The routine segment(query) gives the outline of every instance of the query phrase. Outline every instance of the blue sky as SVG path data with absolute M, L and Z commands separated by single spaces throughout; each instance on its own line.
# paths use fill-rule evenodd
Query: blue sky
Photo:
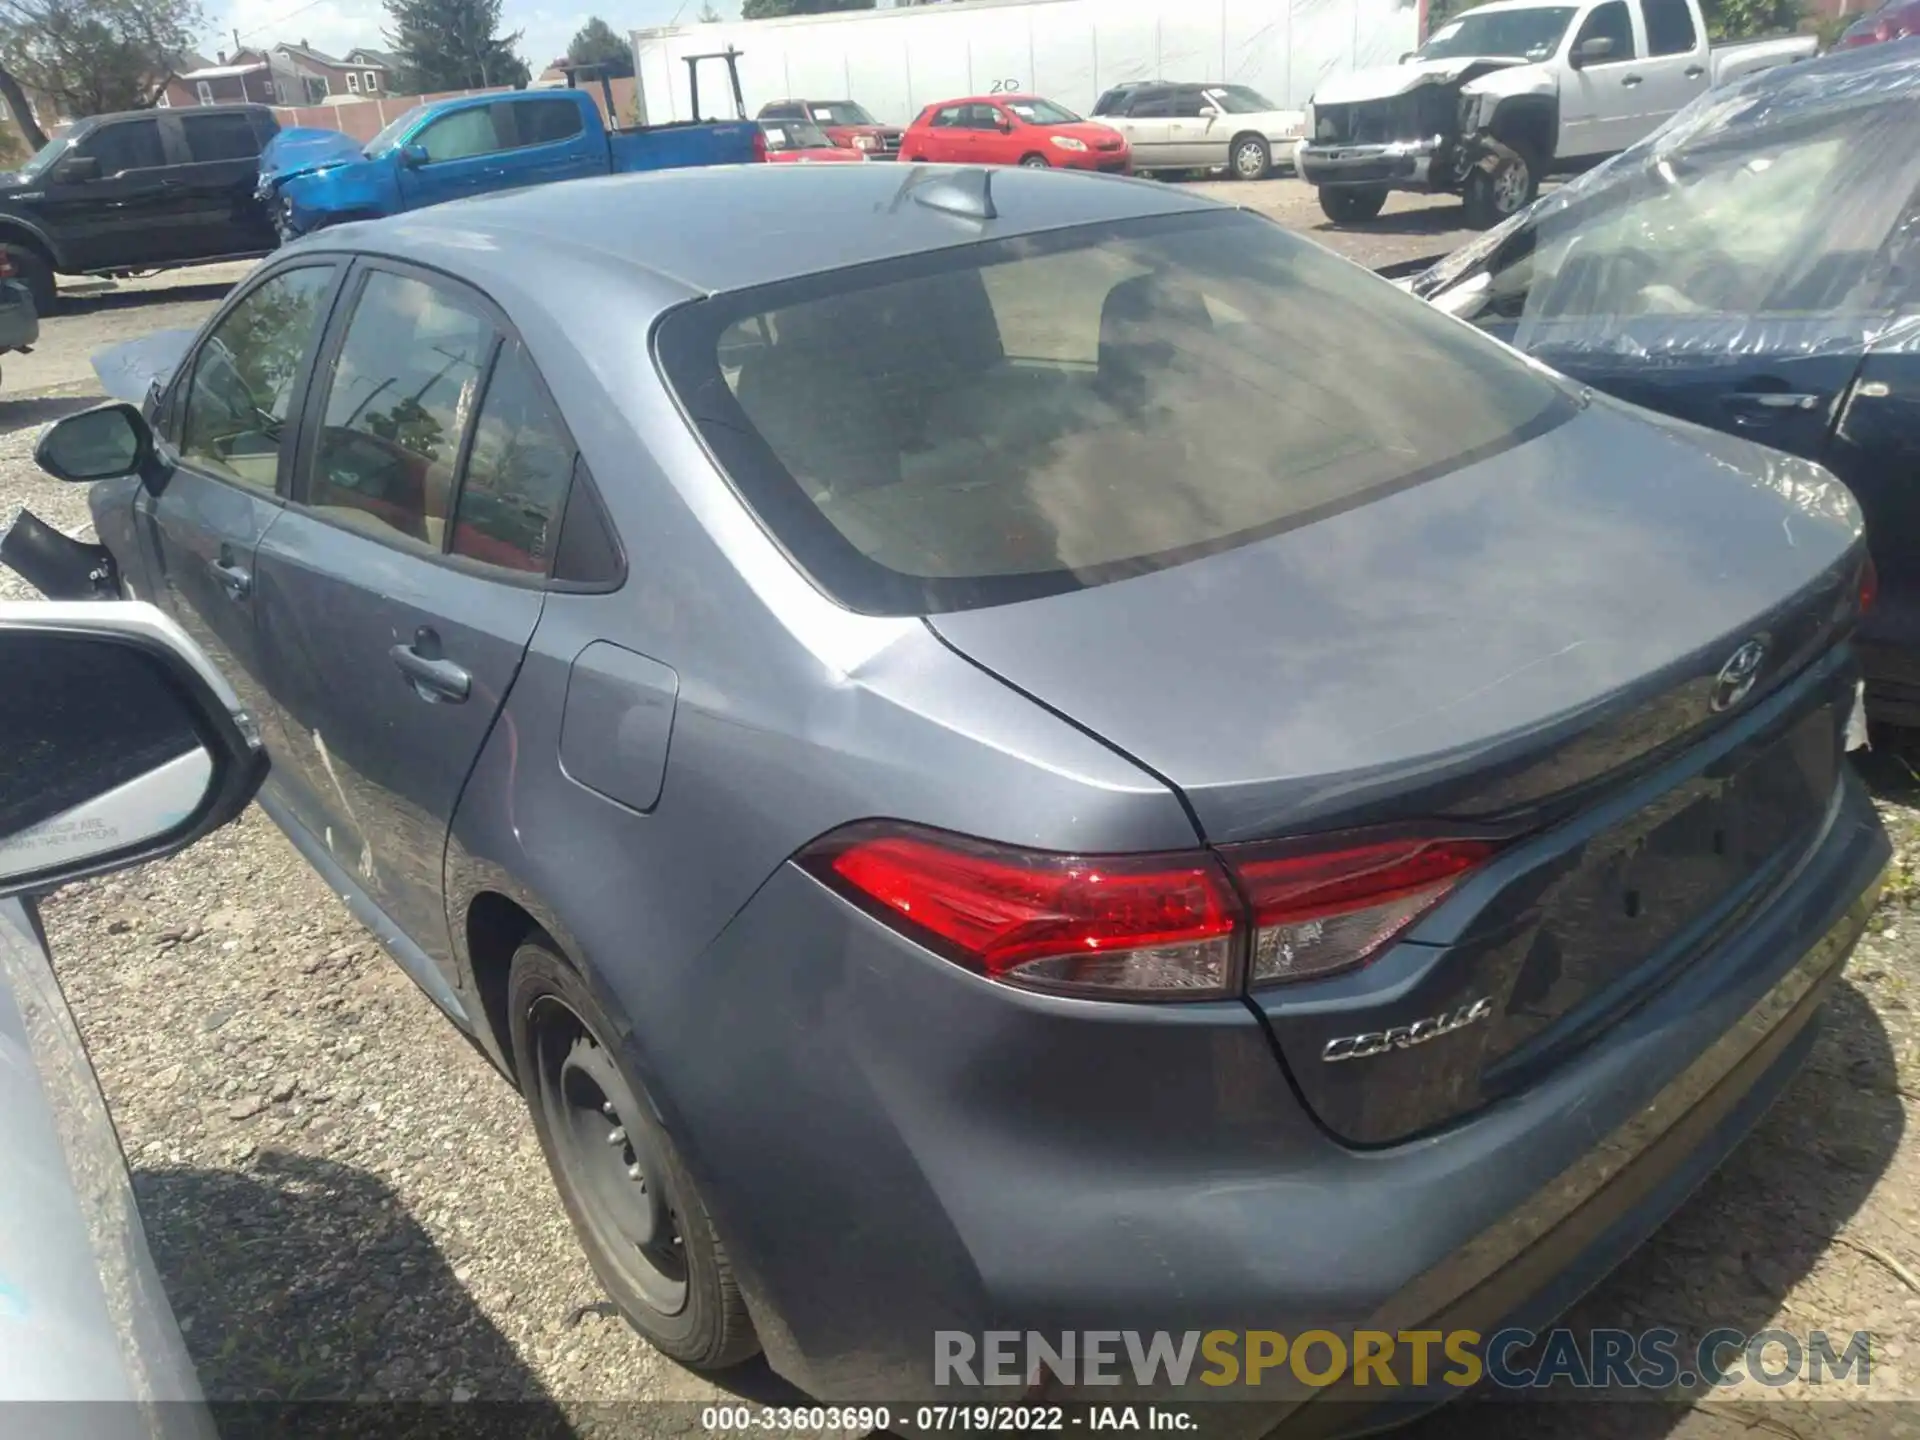
M 209 0 L 206 6 L 211 22 L 203 48 L 210 59 L 217 51 L 234 49 L 233 31 L 239 30 L 242 45 L 261 46 L 280 41 L 305 42 L 334 55 L 358 45 L 384 46 L 385 9 L 375 0 L 226 0 Z M 518 50 L 536 72 L 564 51 L 569 39 L 591 14 L 599 13 L 618 32 L 649 26 L 691 22 L 701 10 L 701 0 L 608 0 L 609 4 L 574 6 L 570 0 L 504 0 L 503 19 L 505 29 L 525 31 Z M 738 0 L 714 0 L 715 9 L 729 17 L 738 15 Z

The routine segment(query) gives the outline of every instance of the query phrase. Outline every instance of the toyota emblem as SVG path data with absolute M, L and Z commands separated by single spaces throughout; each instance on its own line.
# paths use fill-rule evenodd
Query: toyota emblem
M 1723 712 L 1741 703 L 1752 690 L 1757 681 L 1765 659 L 1766 649 L 1764 642 L 1754 638 L 1741 645 L 1723 665 L 1714 680 L 1710 698 L 1710 709 L 1715 712 Z

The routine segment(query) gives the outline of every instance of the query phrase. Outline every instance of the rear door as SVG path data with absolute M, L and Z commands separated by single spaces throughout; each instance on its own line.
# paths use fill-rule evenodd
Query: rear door
M 275 712 L 255 622 L 260 599 L 254 559 L 261 538 L 280 516 L 292 420 L 343 267 L 328 259 L 279 266 L 235 296 L 189 356 L 159 410 L 157 443 L 163 483 L 138 489 L 134 522 L 158 601 L 172 613 L 211 657 L 262 726 L 277 767 L 284 754 L 284 738 L 271 724 Z
M 458 794 L 518 669 L 543 605 L 544 577 L 575 454 L 529 361 L 489 301 L 443 276 L 383 262 L 357 266 L 316 369 L 294 467 L 293 502 L 262 545 L 258 561 L 261 628 L 280 725 L 288 736 L 306 824 L 396 924 L 437 961 L 451 963 L 441 881 L 445 839 Z
M 1640 68 L 1644 82 L 1636 89 L 1642 111 L 1643 134 L 1650 133 L 1709 87 L 1706 45 L 1696 26 L 1691 0 L 1642 0 L 1641 8 L 1645 33 L 1647 58 Z
M 426 156 L 419 164 L 403 165 L 399 176 L 401 192 L 409 209 L 488 193 L 508 186 L 505 154 L 516 143 L 510 104 L 481 102 L 452 110 L 430 119 L 409 143 L 423 148 Z
M 241 109 L 199 113 L 184 110 L 168 118 L 177 131 L 181 162 L 178 170 L 194 255 L 210 257 L 266 251 L 275 248 L 275 237 L 263 206 L 255 198 L 261 140 L 253 113 Z
M 1640 137 L 1638 116 L 1644 108 L 1638 93 L 1645 81 L 1636 35 L 1637 21 L 1626 0 L 1605 0 L 1589 12 L 1575 34 L 1570 55 L 1588 40 L 1605 39 L 1613 45 L 1605 58 L 1589 61 L 1577 69 L 1569 67 L 1561 80 L 1561 128 L 1557 156 L 1563 158 L 1611 154 L 1625 148 Z
M 931 117 L 921 142 L 925 151 L 924 158 L 932 163 L 956 163 L 967 159 L 967 147 L 971 133 L 964 124 L 968 107 L 964 105 L 946 105 L 938 108 Z
M 502 108 L 512 123 L 512 149 L 501 157 L 504 186 L 537 185 L 607 173 L 609 166 L 609 149 L 599 126 L 587 127 L 584 105 L 565 97 L 520 98 Z

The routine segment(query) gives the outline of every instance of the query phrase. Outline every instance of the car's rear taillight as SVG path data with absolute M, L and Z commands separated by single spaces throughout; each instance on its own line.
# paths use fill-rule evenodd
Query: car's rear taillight
M 1877 601 L 1879 584 L 1876 565 L 1869 554 L 1864 560 L 1861 568 L 1858 593 L 1858 612 L 1863 616 L 1869 613 Z
M 769 149 L 768 140 L 764 132 L 756 126 L 752 141 L 754 161 L 763 163 L 768 161 Z
M 1257 986 L 1322 976 L 1363 964 L 1436 903 L 1469 871 L 1496 852 L 1497 843 L 1488 839 L 1423 837 L 1371 841 L 1341 848 L 1302 850 L 1296 845 L 1280 854 L 1256 846 L 1229 852 L 1227 857 L 1253 911 L 1254 925 L 1250 979 Z
M 1264 846 L 1149 854 L 1084 856 L 1025 850 L 901 824 L 864 822 L 827 835 L 797 857 L 809 872 L 878 919 L 957 964 L 992 979 L 1036 989 L 1116 999 L 1202 999 L 1238 994 L 1248 979 L 1260 985 L 1318 977 L 1367 962 L 1497 846 L 1480 839 L 1383 840 L 1307 852 L 1292 842 L 1283 853 Z

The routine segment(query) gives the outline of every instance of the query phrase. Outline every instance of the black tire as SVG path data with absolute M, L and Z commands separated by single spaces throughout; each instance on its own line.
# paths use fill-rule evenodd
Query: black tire
M 39 251 L 15 244 L 1 245 L 13 266 L 16 276 L 28 287 L 37 315 L 43 317 L 53 314 L 59 301 L 53 268 Z
M 696 1187 L 641 1087 L 602 1038 L 618 1032 L 575 971 L 541 937 L 524 943 L 513 957 L 507 986 L 513 1060 L 543 1152 L 583 1249 L 608 1295 L 637 1331 L 664 1354 L 694 1369 L 723 1369 L 753 1356 L 760 1347 L 726 1253 Z
M 1468 171 L 1463 189 L 1467 227 L 1481 231 L 1490 229 L 1531 203 L 1538 195 L 1541 176 L 1541 163 L 1529 148 L 1516 146 L 1507 153 L 1488 156 Z
M 1022 157 L 1018 164 L 1024 168 L 1051 168 L 1050 163 L 1044 155 L 1037 153 L 1031 153 Z
M 1326 216 L 1337 224 L 1354 224 L 1372 220 L 1381 213 L 1388 195 L 1386 188 L 1372 187 L 1334 187 L 1322 186 L 1317 191 L 1319 202 Z
M 1230 147 L 1228 168 L 1235 180 L 1252 181 L 1265 178 L 1271 170 L 1271 153 L 1267 141 L 1260 135 L 1245 134 L 1235 137 Z

